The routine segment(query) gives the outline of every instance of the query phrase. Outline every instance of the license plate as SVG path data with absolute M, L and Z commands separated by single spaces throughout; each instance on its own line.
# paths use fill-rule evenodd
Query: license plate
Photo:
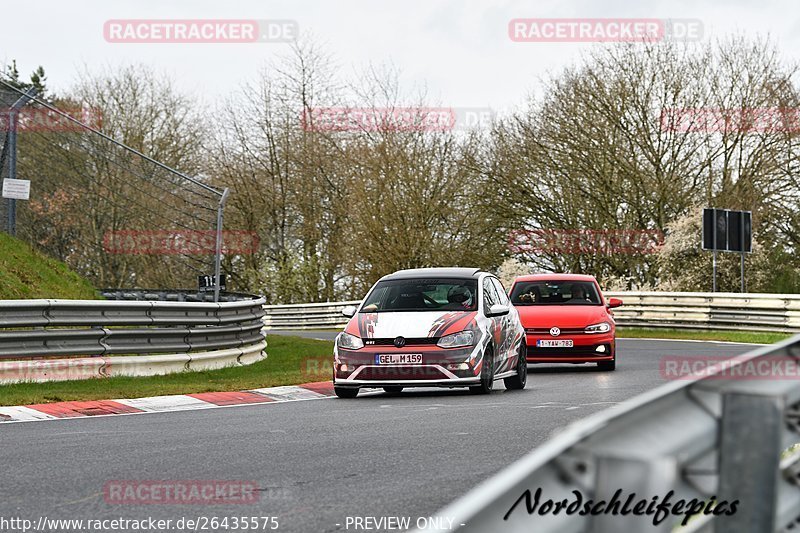
M 380 354 L 375 356 L 375 363 L 379 365 L 398 364 L 406 364 L 417 365 L 422 364 L 422 354 Z
M 544 340 L 537 340 L 536 347 L 547 348 L 569 348 L 573 347 L 573 340 L 566 339 L 552 340 L 546 339 Z

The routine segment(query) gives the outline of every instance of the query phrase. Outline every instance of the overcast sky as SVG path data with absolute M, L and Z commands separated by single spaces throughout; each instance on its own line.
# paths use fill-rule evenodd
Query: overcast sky
M 404 85 L 427 87 L 428 93 L 444 105 L 504 109 L 522 102 L 526 94 L 536 90 L 542 77 L 575 61 L 585 48 L 603 44 L 514 42 L 508 36 L 508 21 L 517 18 L 627 18 L 700 19 L 706 40 L 734 32 L 772 36 L 788 61 L 796 61 L 800 52 L 800 4 L 799 0 L 714 2 L 699 0 L 670 0 L 650 2 L 639 0 L 572 1 L 538 0 L 405 0 L 392 2 L 343 0 L 39 0 L 31 2 L 4 1 L 0 38 L 0 62 L 7 63 L 14 59 L 25 76 L 40 63 L 46 69 L 51 87 L 57 90 L 70 86 L 84 65 L 91 69 L 130 63 L 145 63 L 174 77 L 179 87 L 211 103 L 254 76 L 270 59 L 286 53 L 288 44 L 272 43 L 223 44 L 152 44 L 107 42 L 103 33 L 104 22 L 111 19 L 285 19 L 296 21 L 303 35 L 311 33 L 337 61 L 344 73 L 370 64 L 391 63 L 401 70 Z

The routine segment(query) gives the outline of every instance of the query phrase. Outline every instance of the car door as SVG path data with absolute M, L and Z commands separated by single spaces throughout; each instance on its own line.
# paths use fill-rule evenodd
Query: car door
M 498 363 L 503 361 L 500 349 L 502 324 L 501 317 L 496 316 L 492 317 L 487 317 L 490 323 L 488 329 L 493 349 L 495 373 L 501 370 L 498 367 Z M 482 294 L 484 306 L 484 314 L 488 315 L 491 307 L 499 302 L 499 298 L 490 276 L 485 276 L 482 282 Z
M 497 318 L 501 318 L 501 343 L 500 343 L 504 366 L 511 368 L 516 352 L 514 348 L 517 332 L 516 321 L 516 310 L 512 305 L 499 279 L 492 277 L 491 280 L 495 288 L 498 298 L 499 303 L 509 308 L 509 313 Z

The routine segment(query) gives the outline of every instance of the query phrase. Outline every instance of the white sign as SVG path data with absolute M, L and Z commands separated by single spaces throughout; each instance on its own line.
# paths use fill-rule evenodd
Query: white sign
M 6 198 L 24 200 L 29 200 L 30 194 L 30 180 L 8 179 L 4 179 L 2 187 L 2 197 Z

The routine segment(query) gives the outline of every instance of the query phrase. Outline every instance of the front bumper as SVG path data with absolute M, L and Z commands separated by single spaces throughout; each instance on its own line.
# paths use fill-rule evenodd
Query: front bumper
M 573 342 L 573 348 L 540 348 L 535 345 L 537 340 L 553 339 L 553 337 L 536 336 L 530 334 L 526 335 L 526 359 L 528 363 L 584 363 L 610 361 L 615 359 L 615 340 L 613 333 L 609 334 L 601 334 L 595 335 L 589 334 L 577 335 L 569 337 Z M 605 351 L 598 353 L 597 348 L 603 346 Z
M 465 387 L 479 384 L 482 361 L 480 346 L 450 349 L 433 348 L 429 346 L 408 346 L 402 349 L 386 346 L 367 346 L 359 350 L 347 350 L 337 346 L 335 350 L 334 367 L 334 383 L 337 387 L 378 388 L 389 386 L 418 387 Z M 422 354 L 422 364 L 376 364 L 376 357 L 380 354 Z
M 368 388 L 379 388 L 387 386 L 420 387 L 462 387 L 480 384 L 480 376 L 459 377 L 439 365 L 397 366 L 399 367 L 366 365 L 361 367 L 350 377 L 344 379 L 337 377 L 334 382 L 334 386 L 341 387 Z M 440 378 L 426 379 L 437 373 L 445 377 Z M 359 379 L 360 375 L 369 379 Z

